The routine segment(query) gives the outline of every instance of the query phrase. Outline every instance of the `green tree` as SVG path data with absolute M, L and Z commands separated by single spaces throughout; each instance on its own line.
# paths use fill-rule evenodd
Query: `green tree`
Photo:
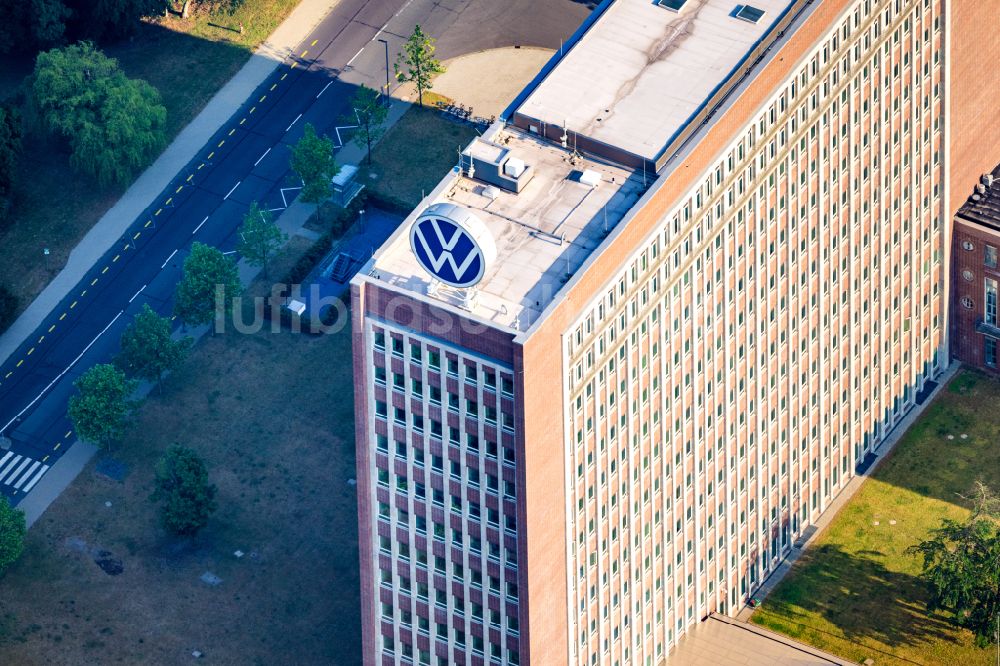
M 12 206 L 12 191 L 15 183 L 18 170 L 18 163 L 22 150 L 22 131 L 20 115 L 14 107 L 4 105 L 0 105 L 0 224 L 6 219 Z
M 983 484 L 977 484 L 974 512 L 963 522 L 947 519 L 943 520 L 941 527 L 931 530 L 931 537 L 909 548 L 906 552 L 923 557 L 923 578 L 928 587 L 931 610 L 941 608 L 952 612 L 956 623 L 974 632 L 979 645 L 984 646 L 998 640 L 997 633 L 1000 620 L 1000 526 L 997 521 L 997 499 Z
M 237 246 L 237 250 L 251 265 L 262 266 L 264 277 L 268 277 L 268 258 L 284 243 L 287 238 L 276 225 L 270 212 L 260 207 L 254 200 L 243 219 L 243 223 L 239 231 L 239 240 Z
M 291 168 L 301 178 L 303 185 L 301 194 L 303 202 L 316 203 L 321 202 L 330 196 L 332 178 L 340 171 L 333 158 L 333 141 L 327 136 L 318 136 L 312 124 L 306 122 L 303 135 L 292 149 Z
M 184 358 L 191 346 L 192 340 L 188 337 L 175 340 L 171 336 L 170 318 L 159 316 L 148 304 L 144 304 L 140 312 L 122 335 L 120 354 L 116 360 L 118 365 L 129 374 L 153 382 L 160 386 L 163 374 L 177 367 Z
M 164 526 L 170 531 L 178 535 L 192 536 L 206 525 L 210 515 L 216 508 L 216 487 L 208 482 L 208 473 L 205 463 L 193 449 L 175 444 L 171 446 L 156 467 L 156 486 L 153 495 L 153 500 L 164 501 L 161 514 Z
M 89 369 L 74 382 L 74 386 L 79 392 L 69 398 L 68 415 L 78 436 L 82 439 L 109 448 L 113 442 L 119 441 L 124 434 L 126 427 L 137 404 L 131 397 L 137 386 L 137 381 L 126 379 L 125 373 L 111 364 L 98 364 Z
M 0 574 L 4 573 L 7 568 L 19 558 L 23 551 L 26 532 L 26 525 L 24 512 L 18 509 L 13 508 L 5 497 L 0 497 Z
M 183 265 L 183 276 L 175 292 L 174 314 L 187 324 L 194 325 L 210 324 L 215 320 L 231 313 L 233 298 L 241 289 L 237 268 L 234 262 L 217 249 L 196 241 Z
M 347 116 L 342 120 L 346 124 L 357 122 L 358 126 L 352 138 L 353 142 L 360 148 L 366 149 L 366 162 L 370 165 L 372 145 L 377 142 L 385 133 L 384 124 L 388 114 L 388 106 L 384 105 L 377 91 L 362 84 L 350 102 L 354 112 L 355 116 Z
M 64 138 L 70 146 L 70 162 L 75 169 L 93 177 L 102 185 L 127 183 L 137 171 L 147 165 L 159 152 L 166 140 L 165 129 L 166 111 L 156 90 L 145 81 L 128 78 L 120 69 L 116 60 L 107 57 L 90 43 L 83 42 L 59 49 L 55 49 L 39 54 L 36 60 L 32 90 L 34 104 L 45 127 Z
M 403 50 L 397 57 L 394 67 L 396 77 L 399 82 L 413 82 L 417 89 L 419 104 L 423 106 L 423 91 L 432 89 L 432 81 L 435 74 L 442 73 L 446 70 L 434 56 L 436 40 L 423 32 L 418 24 L 413 32 L 403 46 Z
M 57 44 L 63 40 L 67 21 L 72 13 L 62 0 L 31 0 L 27 4 L 29 32 L 36 47 L 46 47 Z

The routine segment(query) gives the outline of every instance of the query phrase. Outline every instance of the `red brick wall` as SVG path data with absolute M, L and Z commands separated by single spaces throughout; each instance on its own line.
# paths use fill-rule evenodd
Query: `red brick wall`
M 999 2 L 995 0 L 950 0 L 950 36 L 949 71 L 950 117 L 949 121 L 950 141 L 950 209 L 945 213 L 950 217 L 962 206 L 982 174 L 992 171 L 1000 159 L 1000 41 Z
M 361 598 L 362 652 L 364 666 L 376 666 L 376 641 L 379 634 L 379 621 L 377 617 L 373 560 L 372 508 L 367 500 L 372 489 L 369 471 L 371 463 L 368 444 L 367 390 L 371 380 L 371 371 L 368 367 L 364 334 L 365 290 L 351 285 L 352 338 L 352 351 L 354 370 L 354 398 L 356 441 L 356 470 L 358 507 Z
M 988 371 L 997 372 L 997 368 L 987 368 L 984 364 L 984 335 L 975 331 L 976 322 L 984 317 L 984 278 L 989 277 L 1000 280 L 1000 270 L 986 268 L 984 262 L 984 246 L 988 244 L 1000 249 L 1000 233 L 956 218 L 953 233 L 951 271 L 950 342 L 952 358 Z M 964 297 L 972 298 L 973 308 L 969 309 L 960 304 Z M 966 250 L 961 246 L 966 240 L 973 244 L 972 250 Z M 968 280 L 962 275 L 968 270 L 973 279 Z

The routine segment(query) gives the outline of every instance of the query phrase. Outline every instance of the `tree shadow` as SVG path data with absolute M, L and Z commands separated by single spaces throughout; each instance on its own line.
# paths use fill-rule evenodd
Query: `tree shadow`
M 892 647 L 913 646 L 930 642 L 958 643 L 957 628 L 947 616 L 927 609 L 924 583 L 917 576 L 888 570 L 877 558 L 882 557 L 882 552 L 862 550 L 852 554 L 836 545 L 826 544 L 810 549 L 797 568 L 796 574 L 783 581 L 765 601 L 764 609 L 795 622 L 808 624 L 807 613 L 818 615 L 842 631 L 845 638 L 854 642 L 873 640 Z

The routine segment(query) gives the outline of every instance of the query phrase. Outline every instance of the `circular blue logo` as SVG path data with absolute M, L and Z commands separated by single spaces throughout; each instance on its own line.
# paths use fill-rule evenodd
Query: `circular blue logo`
M 478 229 L 471 228 L 469 222 L 483 224 L 470 215 L 470 220 L 457 220 L 451 215 L 442 214 L 431 207 L 412 224 L 410 235 L 411 247 L 418 262 L 432 276 L 443 283 L 458 288 L 471 287 L 481 280 L 486 269 L 488 259 L 476 237 Z

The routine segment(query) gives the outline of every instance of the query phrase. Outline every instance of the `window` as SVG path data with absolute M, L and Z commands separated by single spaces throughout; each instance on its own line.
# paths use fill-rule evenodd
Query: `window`
M 985 255 L 984 262 L 986 267 L 994 269 L 998 267 L 998 248 L 990 245 L 985 245 Z
M 995 326 L 997 325 L 997 309 L 998 281 L 995 279 L 987 278 L 985 281 L 985 302 L 984 323 Z
M 997 364 L 997 340 L 990 337 L 986 337 L 985 340 L 984 359 L 985 365 L 996 368 Z

